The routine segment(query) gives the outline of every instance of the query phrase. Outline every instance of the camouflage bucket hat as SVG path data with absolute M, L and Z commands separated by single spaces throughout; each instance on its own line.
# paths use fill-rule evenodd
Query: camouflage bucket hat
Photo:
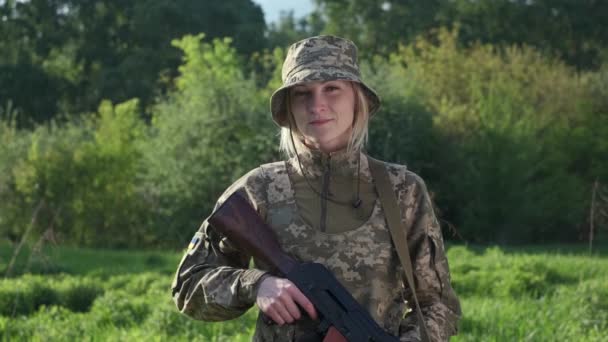
M 283 85 L 273 93 L 270 100 L 272 117 L 276 124 L 283 127 L 289 127 L 286 105 L 289 87 L 312 81 L 319 81 L 342 80 L 356 82 L 361 85 L 368 100 L 370 116 L 374 114 L 380 107 L 380 99 L 374 90 L 362 82 L 357 61 L 357 47 L 352 41 L 338 37 L 326 35 L 312 37 L 299 41 L 289 47 L 282 69 L 282 77 Z

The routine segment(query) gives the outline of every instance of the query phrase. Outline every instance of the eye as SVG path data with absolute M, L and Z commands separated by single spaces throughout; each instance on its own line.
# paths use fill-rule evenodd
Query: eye
M 306 96 L 309 92 L 306 90 L 301 90 L 297 89 L 293 91 L 292 92 L 292 96 L 295 97 L 301 97 Z
M 325 86 L 325 91 L 330 92 L 332 92 L 340 89 L 340 87 L 332 84 Z

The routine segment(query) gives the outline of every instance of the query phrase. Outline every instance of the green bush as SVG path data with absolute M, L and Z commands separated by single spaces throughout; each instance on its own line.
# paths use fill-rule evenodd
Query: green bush
M 0 280 L 0 315 L 8 316 L 25 315 L 29 315 L 35 312 L 40 307 L 46 305 L 59 304 L 59 296 L 56 290 L 51 287 L 42 277 L 26 275 L 16 279 L 6 279 Z
M 473 44 L 467 47 L 459 46 L 455 32 L 440 30 L 430 38 L 418 40 L 393 54 L 388 63 L 375 63 L 380 76 L 379 88 L 388 89 L 388 110 L 392 110 L 399 96 L 411 99 L 421 109 L 396 108 L 402 112 L 401 123 L 412 121 L 414 129 L 404 129 L 404 136 L 414 136 L 416 141 L 402 142 L 391 147 L 393 155 L 402 155 L 401 159 L 413 159 L 414 170 L 421 170 L 421 176 L 427 180 L 444 218 L 456 226 L 461 235 L 469 242 L 529 243 L 557 240 L 572 240 L 580 237 L 576 227 L 585 221 L 590 185 L 599 173 L 592 177 L 589 167 L 591 161 L 605 169 L 606 162 L 597 154 L 605 151 L 598 134 L 606 128 L 605 106 L 601 100 L 606 94 L 604 83 L 587 74 L 579 73 L 555 59 L 547 58 L 533 48 L 524 46 L 499 49 L 490 45 Z M 426 152 L 418 157 L 409 152 L 412 145 Z M 419 137 L 413 133 L 428 132 L 427 116 L 432 120 L 432 131 Z M 572 143 L 575 134 L 583 135 L 582 143 Z M 389 124 L 384 135 L 397 124 Z M 377 120 L 392 120 L 379 115 Z M 418 116 L 413 122 L 409 116 Z
M 104 288 L 112 291 L 117 290 L 125 291 L 134 296 L 144 295 L 150 293 L 154 293 L 163 292 L 168 295 L 170 288 L 172 278 L 169 276 L 154 272 L 147 272 L 139 274 L 125 274 L 113 276 L 104 281 Z
M 415 87 L 404 75 L 400 67 L 379 58 L 372 63 L 367 63 L 362 66 L 366 81 L 381 95 L 382 105 L 378 113 L 371 119 L 370 126 L 368 151 L 371 155 L 386 161 L 405 164 L 412 170 L 423 175 L 427 179 L 437 173 L 437 163 L 428 156 L 436 156 L 441 147 L 437 143 L 433 128 L 433 113 L 423 105 L 420 95 Z
M 606 286 L 606 279 L 599 278 L 587 281 L 581 282 L 572 293 L 565 293 L 564 296 L 571 295 L 575 297 L 582 307 L 586 308 L 587 316 L 583 322 L 584 325 L 589 326 L 595 329 L 608 329 L 608 289 Z
M 145 300 L 126 291 L 116 290 L 117 291 L 107 292 L 102 296 L 96 299 L 90 311 L 92 318 L 96 325 L 103 326 L 109 326 L 125 328 L 139 324 L 148 316 L 152 309 Z
M 169 295 L 170 283 L 170 277 L 162 276 L 157 273 L 148 273 L 144 273 L 129 277 L 129 282 L 122 288 L 126 291 L 134 295 L 150 293 L 157 292 L 164 292 L 164 295 Z
M 74 313 L 67 309 L 59 306 L 42 306 L 37 312 L 26 320 L 12 320 L 10 325 L 3 326 L 0 319 L 0 334 L 4 341 L 53 341 L 80 340 L 85 336 L 90 336 L 94 328 L 87 319 L 82 316 L 82 314 Z
M 17 241 L 23 232 L 23 228 L 29 223 L 31 212 L 24 200 L 18 195 L 14 178 L 13 168 L 27 153 L 28 148 L 31 138 L 31 132 L 17 129 L 17 124 L 15 116 L 20 115 L 12 109 L 9 104 L 4 108 L 0 107 L 0 236 L 7 238 L 12 241 Z
M 369 151 L 373 156 L 407 165 L 427 181 L 441 219 L 468 242 L 523 243 L 578 240 L 586 236 L 591 183 L 608 183 L 608 145 L 603 137 L 608 136 L 608 67 L 594 72 L 579 72 L 526 46 L 500 48 L 484 44 L 460 45 L 454 31 L 439 30 L 401 48 L 387 59 L 378 57 L 361 62 L 366 81 L 376 88 L 384 101 L 380 111 L 371 121 Z M 175 87 L 149 108 L 150 120 L 142 120 L 137 99 L 118 104 L 102 101 L 96 113 L 51 122 L 28 131 L 17 129 L 15 115 L 8 106 L 0 114 L 0 237 L 17 242 L 32 220 L 35 224 L 28 240 L 37 240 L 46 232 L 72 245 L 100 247 L 161 246 L 182 247 L 213 207 L 219 194 L 237 178 L 261 163 L 278 160 L 276 130 L 268 112 L 268 97 L 279 84 L 283 49 L 255 56 L 264 75 L 247 75 L 242 71 L 247 63 L 233 50 L 230 39 L 206 41 L 202 34 L 173 41 L 173 45 L 184 53 Z M 48 267 L 49 273 L 70 270 Z M 152 264 L 160 262 L 152 257 L 145 262 Z
M 508 257 L 500 248 L 489 248 L 479 257 L 464 248 L 460 247 L 449 253 L 451 271 L 453 275 L 453 285 L 457 293 L 467 296 L 478 294 L 485 294 L 503 298 L 526 297 L 537 298 L 548 295 L 555 291 L 557 285 L 570 283 L 576 281 L 576 276 L 557 271 L 547 265 L 543 258 L 539 258 L 527 256 L 516 256 Z
M 569 246 L 522 248 L 494 248 L 451 246 L 448 251 L 453 283 L 462 305 L 463 313 L 459 335 L 451 339 L 455 341 L 549 341 L 558 340 L 603 341 L 608 331 L 608 298 L 605 251 L 599 256 L 588 256 L 583 245 L 573 248 Z M 189 341 L 196 339 L 215 341 L 249 341 L 253 333 L 257 312 L 255 307 L 238 319 L 219 323 L 195 321 L 179 313 L 172 302 L 168 286 L 172 276 L 151 271 L 139 274 L 132 273 L 132 269 L 140 265 L 141 260 L 133 258 L 122 261 L 128 264 L 121 275 L 91 276 L 84 270 L 82 275 L 27 275 L 0 281 L 0 309 L 7 307 L 7 299 L 28 298 L 27 312 L 16 316 L 0 314 L 0 341 L 29 341 L 34 340 L 57 341 L 80 339 L 103 340 L 164 340 Z M 97 295 L 89 311 L 76 312 L 66 304 L 64 293 L 87 288 L 97 289 Z M 70 256 L 93 260 L 94 251 L 70 249 Z M 110 258 L 105 261 L 110 268 L 117 260 Z M 108 253 L 103 250 L 97 253 L 98 260 Z M 172 257 L 177 264 L 177 253 L 166 253 Z M 147 255 L 143 252 L 130 251 L 135 255 Z M 16 288 L 23 292 L 17 295 Z
M 176 82 L 178 88 L 154 108 L 150 141 L 145 145 L 146 167 L 146 196 L 154 210 L 155 225 L 158 229 L 155 233 L 165 242 L 173 242 L 175 246 L 184 244 L 212 208 L 220 194 L 236 179 L 262 162 L 269 161 L 274 149 L 274 129 L 267 111 L 267 100 L 257 96 L 258 92 L 254 80 L 244 76 L 241 70 L 241 62 L 228 39 L 202 43 L 203 35 L 185 37 L 172 43 L 184 52 L 184 63 L 179 67 L 180 74 Z
M 201 327 L 204 323 L 193 320 L 178 312 L 173 305 L 158 305 L 151 313 L 142 325 L 146 332 L 152 336 L 179 336 L 188 339 L 202 339 L 203 331 Z
M 99 280 L 95 278 L 60 275 L 55 277 L 35 275 L 25 275 L 18 278 L 10 279 L 5 279 L 0 282 L 0 314 L 5 316 L 22 315 L 29 315 L 35 312 L 42 306 L 61 306 L 74 312 L 84 312 L 88 311 L 94 300 L 104 292 L 103 288 L 100 284 Z
M 26 222 L 33 219 L 36 224 L 29 239 L 37 238 L 48 229 L 52 229 L 61 240 L 82 245 L 117 246 L 141 245 L 155 239 L 147 232 L 145 216 L 146 208 L 139 192 L 138 176 L 141 171 L 141 156 L 136 143 L 143 135 L 143 122 L 138 118 L 137 100 L 114 106 L 107 102 L 101 103 L 98 115 L 90 115 L 63 123 L 53 122 L 46 126 L 39 126 L 29 135 L 26 152 L 13 160 L 11 165 L 1 165 L 0 168 L 7 168 L 9 178 L 0 182 L 6 185 L 13 195 L 11 202 L 19 205 L 0 206 L 1 214 L 0 228 L 4 235 L 13 234 L 20 238 L 27 226 Z M 20 228 L 19 232 L 7 232 L 12 225 Z M 40 206 L 39 215 L 33 216 L 33 208 Z
M 88 312 L 96 298 L 102 295 L 104 291 L 98 280 L 94 278 L 71 277 L 65 279 L 57 285 L 60 305 L 74 312 Z

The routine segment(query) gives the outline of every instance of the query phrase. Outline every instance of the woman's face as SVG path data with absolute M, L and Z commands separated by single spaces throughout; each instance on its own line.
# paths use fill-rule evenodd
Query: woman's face
M 292 87 L 290 91 L 291 110 L 297 127 L 304 137 L 304 142 L 307 146 L 318 149 L 327 153 L 339 150 L 347 146 L 351 135 L 354 116 L 355 98 L 355 93 L 352 83 L 348 81 L 335 80 L 324 82 L 310 82 Z

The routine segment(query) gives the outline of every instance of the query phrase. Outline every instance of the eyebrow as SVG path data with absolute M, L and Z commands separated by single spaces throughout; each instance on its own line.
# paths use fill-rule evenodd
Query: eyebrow
M 322 86 L 324 86 L 329 84 L 336 85 L 343 85 L 337 81 L 340 81 L 338 80 L 328 80 L 330 81 L 326 81 L 319 84 Z M 293 89 L 307 89 L 310 87 L 305 84 L 300 84 L 293 86 L 292 90 Z

